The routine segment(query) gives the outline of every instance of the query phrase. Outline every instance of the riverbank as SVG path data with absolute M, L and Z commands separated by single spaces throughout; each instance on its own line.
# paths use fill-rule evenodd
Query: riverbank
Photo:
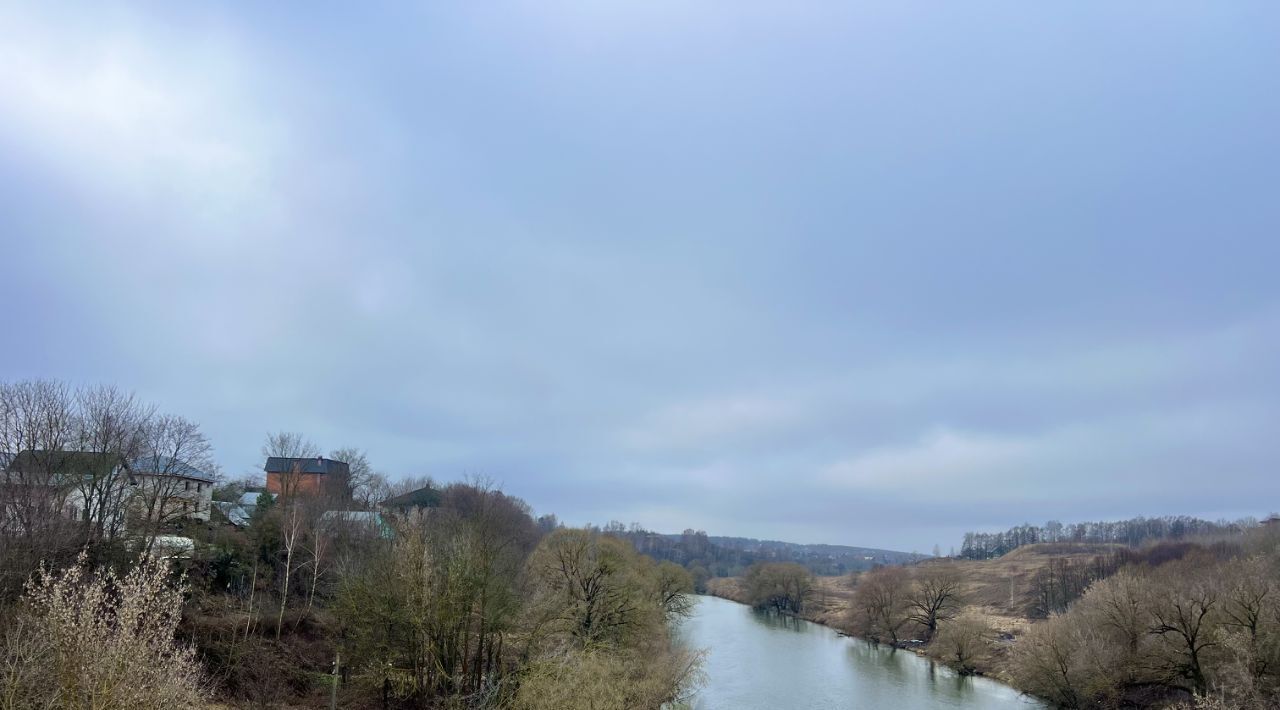
M 1009 669 L 1009 651 L 1034 622 L 1026 616 L 1033 603 L 1031 581 L 1040 570 L 1055 562 L 1089 559 L 1106 550 L 1100 546 L 1084 545 L 1068 547 L 1043 545 L 1026 547 L 995 560 L 974 561 L 962 560 L 953 562 L 963 579 L 962 597 L 969 602 L 961 609 L 967 617 L 979 619 L 989 629 L 994 638 L 989 652 L 972 663 L 977 673 L 1007 683 L 1014 682 Z M 850 576 L 814 578 L 814 589 L 803 605 L 799 617 L 855 637 L 849 621 L 849 613 L 854 597 L 854 579 Z M 741 603 L 750 603 L 741 577 L 708 579 L 707 593 Z M 903 643 L 898 647 L 926 656 L 949 666 L 953 665 L 934 644 Z

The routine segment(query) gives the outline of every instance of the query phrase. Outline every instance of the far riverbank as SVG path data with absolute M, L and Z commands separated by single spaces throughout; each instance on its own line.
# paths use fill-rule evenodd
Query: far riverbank
M 847 616 L 853 600 L 853 587 L 850 576 L 814 577 L 814 591 L 796 616 L 807 621 L 828 627 L 842 634 L 857 638 L 848 627 Z M 967 605 L 966 612 L 982 615 L 999 637 L 1006 640 L 998 644 L 995 652 L 976 667 L 976 674 L 1013 686 L 1012 678 L 1007 668 L 1008 646 L 1031 624 L 1029 620 L 1010 615 L 1007 610 L 987 605 Z M 751 605 L 741 577 L 710 578 L 706 583 L 707 594 L 743 604 Z M 951 667 L 947 660 L 932 650 L 930 644 L 903 644 L 897 648 L 923 656 Z

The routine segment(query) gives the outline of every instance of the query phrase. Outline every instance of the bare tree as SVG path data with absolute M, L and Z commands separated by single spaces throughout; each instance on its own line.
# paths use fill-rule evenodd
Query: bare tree
M 299 433 L 281 431 L 268 434 L 260 452 L 265 457 L 313 458 L 321 455 L 319 447 Z
M 319 582 L 324 573 L 324 566 L 327 560 L 330 537 L 322 522 L 322 518 L 313 519 L 305 547 L 306 552 L 311 556 L 307 563 L 311 566 L 311 581 L 307 600 L 306 613 L 310 614 Z
M 332 481 L 328 484 L 331 488 L 329 492 L 336 496 L 340 494 L 345 500 L 354 501 L 363 498 L 367 498 L 367 490 L 370 484 L 373 472 L 365 452 L 355 447 L 344 447 L 330 451 L 329 458 L 347 464 L 348 470 L 345 479 Z
M 899 641 L 899 632 L 908 622 L 907 598 L 911 577 L 904 568 L 896 566 L 875 569 L 861 574 L 858 579 L 851 611 L 854 616 L 851 620 L 858 631 L 864 635 L 878 641 L 886 641 L 896 645 Z
M 436 487 L 436 483 L 431 476 L 407 476 L 390 484 L 389 490 L 387 491 L 388 497 L 398 496 L 424 488 L 431 487 Z
M 932 639 L 938 628 L 939 623 L 953 618 L 957 615 L 962 604 L 961 595 L 962 580 L 959 572 L 952 563 L 922 565 L 917 569 L 906 599 L 908 610 L 908 619 L 921 625 L 925 630 L 926 641 Z
M 5 452 L 7 460 L 0 462 L 0 599 L 9 600 L 21 592 L 24 581 L 40 560 L 69 562 L 68 553 L 75 548 L 73 525 L 64 515 L 70 488 L 59 474 L 59 466 L 66 450 L 74 446 L 77 430 L 74 394 L 62 383 L 51 380 L 27 380 L 14 383 L 0 383 L 0 452 Z
M 166 525 L 187 516 L 189 511 L 182 506 L 191 496 L 188 490 L 192 471 L 211 473 L 216 469 L 212 456 L 212 446 L 196 424 L 179 416 L 163 415 L 154 418 L 147 427 L 143 440 L 141 455 L 138 460 L 142 470 L 137 471 L 134 499 L 134 509 L 149 550 L 156 534 Z M 197 492 L 194 500 L 197 507 L 201 499 Z
M 1135 683 L 1139 680 L 1137 675 L 1150 640 L 1148 633 L 1149 605 L 1145 589 L 1148 583 L 1131 570 L 1123 570 L 1113 576 L 1093 584 L 1085 595 L 1073 608 L 1082 619 L 1077 623 L 1101 636 L 1112 650 L 1114 658 L 1110 665 L 1113 671 L 1121 674 L 1116 683 Z
M 302 517 L 299 504 L 294 503 L 287 506 L 282 523 L 282 538 L 285 549 L 285 565 L 281 585 L 280 607 L 277 621 L 276 640 L 280 639 L 284 615 L 288 600 L 290 579 L 293 571 L 292 565 L 294 553 L 300 540 L 302 529 Z
M 282 431 L 268 434 L 260 451 L 264 458 L 277 457 L 291 459 L 317 458 L 321 455 L 319 447 L 299 433 Z M 302 478 L 302 467 L 295 461 L 289 470 L 278 472 L 281 499 L 291 499 L 297 494 Z
M 124 520 L 124 506 L 130 493 L 127 468 L 142 449 L 145 431 L 153 414 L 153 408 L 141 404 L 132 393 L 125 392 L 113 386 L 97 386 L 79 390 L 76 396 L 80 421 L 77 448 L 82 455 L 71 474 L 81 509 L 81 519 L 86 539 L 111 539 L 121 530 Z
M 1197 694 L 1203 694 L 1207 688 L 1205 665 L 1207 649 L 1220 645 L 1212 632 L 1219 616 L 1220 593 L 1215 583 L 1193 578 L 1194 570 L 1183 568 L 1163 569 L 1155 584 L 1149 585 L 1151 625 L 1149 631 L 1163 641 L 1160 651 L 1160 664 L 1173 679 L 1183 679 L 1189 683 L 1189 690 Z
M 1243 632 L 1255 657 L 1261 663 L 1253 670 L 1259 677 L 1273 671 L 1268 667 L 1266 655 L 1257 653 L 1258 647 L 1264 642 L 1268 617 L 1277 607 L 1277 598 L 1280 594 L 1275 577 L 1276 573 L 1275 566 L 1262 556 L 1254 556 L 1244 559 L 1233 561 L 1226 572 L 1223 597 L 1223 624 Z
M 6 514 L 0 520 L 1 529 L 30 533 L 37 532 L 50 515 L 60 514 L 68 491 L 58 476 L 57 468 L 63 453 L 73 445 L 78 431 L 74 395 L 61 383 L 49 380 L 29 380 L 12 384 L 0 384 L 0 451 L 22 456 L 4 462 L 4 507 Z
M 630 558 L 636 554 L 630 545 L 619 539 L 584 530 L 564 529 L 548 535 L 531 561 L 531 573 L 551 601 L 549 606 L 554 623 L 579 642 L 588 645 L 622 637 L 643 623 L 644 602 L 636 596 L 638 591 L 631 582 Z
M 361 509 L 374 509 L 381 503 L 391 497 L 391 485 L 383 473 L 374 472 L 370 476 L 365 486 L 357 491 L 354 501 Z
M 805 601 L 811 596 L 814 583 L 812 573 L 804 566 L 797 563 L 775 562 L 763 562 L 754 564 L 746 570 L 743 578 L 749 600 L 752 606 L 796 614 L 803 612 Z
M 657 562 L 654 578 L 656 595 L 660 606 L 670 620 L 686 618 L 692 615 L 694 607 L 694 601 L 691 595 L 694 589 L 694 582 L 692 574 L 682 566 L 669 561 Z
M 992 632 L 989 625 L 979 616 L 967 613 L 958 616 L 939 633 L 934 648 L 963 675 L 973 674 L 982 663 L 990 657 Z
M 1065 616 L 1055 616 L 1042 623 L 1033 625 L 1019 642 L 1012 659 L 1010 672 L 1018 688 L 1046 699 L 1063 708 L 1085 708 L 1092 699 L 1096 676 L 1091 673 L 1085 660 L 1086 648 L 1083 630 Z

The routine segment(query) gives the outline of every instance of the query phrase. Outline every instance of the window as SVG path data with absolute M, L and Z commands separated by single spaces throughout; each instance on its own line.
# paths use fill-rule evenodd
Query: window
M 190 481 L 184 481 L 184 490 L 190 491 Z
M 197 487 L 196 492 L 198 493 L 202 492 L 202 484 L 201 482 L 197 482 Z

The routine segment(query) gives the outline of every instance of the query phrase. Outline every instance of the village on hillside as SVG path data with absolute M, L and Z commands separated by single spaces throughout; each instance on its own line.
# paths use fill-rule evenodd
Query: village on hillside
M 190 559 L 197 542 L 187 534 L 194 526 L 246 528 L 280 500 L 296 500 L 316 511 L 323 525 L 382 536 L 392 535 L 386 516 L 434 507 L 440 500 L 439 490 L 430 484 L 399 490 L 423 481 L 413 479 L 396 487 L 384 483 L 377 491 L 369 490 L 368 474 L 353 476 L 351 462 L 318 456 L 266 456 L 261 478 L 250 477 L 220 485 L 219 476 L 201 467 L 198 461 L 159 455 L 130 458 L 118 454 L 88 451 L 27 449 L 17 452 L 0 452 L 0 470 L 3 474 L 3 518 L 10 533 L 21 533 L 24 521 L 45 513 L 101 532 L 106 539 L 123 539 L 162 558 Z M 359 466 L 368 467 L 361 453 Z

